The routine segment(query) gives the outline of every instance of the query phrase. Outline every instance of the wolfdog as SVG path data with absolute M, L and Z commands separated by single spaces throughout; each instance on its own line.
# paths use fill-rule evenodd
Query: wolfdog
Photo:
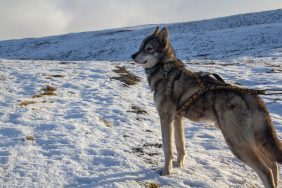
M 191 74 L 187 74 L 188 69 L 186 69 L 184 63 L 176 58 L 176 54 L 170 43 L 168 29 L 164 28 L 160 31 L 158 26 L 153 33 L 144 39 L 138 52 L 132 55 L 132 59 L 138 64 L 142 64 L 145 69 L 149 86 L 154 93 L 154 100 L 160 119 L 165 160 L 164 167 L 160 175 L 167 175 L 171 174 L 173 157 L 172 140 L 174 133 L 177 153 L 177 165 L 183 167 L 185 156 L 185 147 L 183 117 L 184 117 L 196 122 L 207 121 L 214 123 L 215 126 L 220 129 L 228 146 L 235 156 L 254 170 L 258 175 L 266 188 L 274 188 L 278 187 L 279 176 L 277 163 L 282 163 L 282 146 L 276 134 L 268 111 L 262 99 L 257 95 L 230 89 L 224 88 L 202 92 L 200 96 L 189 105 L 182 110 L 181 115 L 178 114 L 179 109 L 179 105 L 183 104 L 187 99 L 202 89 L 193 72 L 190 71 Z M 215 82 L 224 83 L 219 79 L 211 79 Z

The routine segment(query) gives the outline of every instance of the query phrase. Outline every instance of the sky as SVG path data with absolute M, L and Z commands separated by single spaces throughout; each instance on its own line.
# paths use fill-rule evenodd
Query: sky
M 282 0 L 0 0 L 0 40 L 5 40 L 9 39 L 46 36 L 74 32 L 78 32 L 99 30 L 129 26 L 133 26 L 146 24 L 169 23 L 181 22 L 199 20 L 226 16 L 244 13 L 278 9 L 282 8 Z

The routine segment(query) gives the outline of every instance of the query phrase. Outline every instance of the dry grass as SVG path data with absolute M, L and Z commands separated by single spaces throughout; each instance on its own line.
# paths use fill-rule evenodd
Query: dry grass
M 111 77 L 111 79 L 119 80 L 120 81 L 124 83 L 126 87 L 127 86 L 130 85 L 134 85 L 138 83 L 141 79 L 137 76 L 127 70 L 125 66 L 117 66 L 115 67 L 117 68 L 112 71 L 119 74 L 119 76 L 117 77 Z
M 56 92 L 56 88 L 48 85 L 46 87 L 42 89 L 43 91 L 42 93 L 36 94 L 33 96 L 31 97 L 34 98 L 39 98 L 45 96 L 52 96 L 56 95 L 55 90 Z M 20 102 L 19 105 L 19 106 L 23 107 L 33 104 L 37 103 L 39 101 L 28 100 L 24 100 Z M 42 101 L 42 103 L 46 103 L 48 101 L 43 100 L 45 101 Z
M 142 146 L 147 147 L 149 147 L 162 148 L 162 144 L 160 143 L 146 143 Z
M 145 184 L 146 188 L 160 188 L 160 185 L 157 184 L 153 182 L 149 182 Z
M 34 136 L 30 135 L 27 135 L 24 139 L 24 141 L 35 141 L 35 140 Z
M 62 75 L 51 75 L 51 77 L 58 78 L 64 78 L 66 76 Z
M 43 89 L 43 93 L 37 94 L 31 97 L 34 98 L 39 98 L 45 96 L 53 96 L 57 94 L 55 94 L 56 88 L 48 85 Z
M 122 74 L 126 74 L 130 72 L 127 70 L 126 70 L 125 66 L 117 66 L 115 67 L 117 68 L 112 71 L 114 72 Z
M 138 181 L 136 182 L 142 186 L 142 187 L 149 188 L 160 188 L 160 185 L 156 183 L 152 182 L 144 181 Z
M 100 119 L 99 117 L 100 121 L 102 121 L 106 127 L 112 127 L 112 125 L 111 121 L 109 121 L 105 119 L 100 117 Z
M 19 106 L 23 107 L 26 106 L 33 104 L 37 103 L 35 102 L 37 101 L 31 101 L 23 100 L 25 101 L 21 101 L 19 104 Z
M 66 76 L 62 75 L 56 74 L 54 75 L 49 75 L 46 77 L 44 78 L 48 79 L 59 78 L 63 78 Z
M 148 112 L 135 105 L 132 105 L 131 108 L 133 110 L 129 110 L 126 112 L 129 112 L 139 114 L 148 114 Z
M 5 81 L 5 77 L 2 75 L 0 75 L 0 81 Z

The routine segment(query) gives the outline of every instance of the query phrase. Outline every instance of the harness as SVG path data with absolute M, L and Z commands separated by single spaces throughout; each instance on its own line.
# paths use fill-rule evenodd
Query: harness
M 201 76 L 188 70 L 185 70 L 185 74 L 186 74 L 195 79 L 196 83 L 200 86 L 200 90 L 196 92 L 189 97 L 181 104 L 177 107 L 176 116 L 180 117 L 184 115 L 184 111 L 192 104 L 196 101 L 204 94 L 210 91 L 221 90 L 238 91 L 236 92 L 246 93 L 252 95 L 264 95 L 266 94 L 266 90 L 251 89 L 245 88 L 244 88 L 226 83 L 224 81 L 219 75 L 215 74 L 214 77 L 214 81 L 218 81 L 213 83 L 206 81 L 204 76 Z
M 224 81 L 219 75 L 215 74 L 208 74 L 204 75 L 204 76 L 186 69 L 183 68 L 179 70 L 184 72 L 183 73 L 187 75 L 194 80 L 199 87 L 200 87 L 199 91 L 197 91 L 185 100 L 182 104 L 178 104 L 176 111 L 176 116 L 180 117 L 184 115 L 185 110 L 196 101 L 204 94 L 210 91 L 223 90 L 235 91 L 252 95 L 262 95 L 281 94 L 279 93 L 274 93 L 266 94 L 266 90 L 262 90 L 254 89 L 244 88 L 227 83 L 224 82 Z M 150 75 L 153 74 L 159 70 L 160 66 L 158 65 L 149 69 L 145 69 L 145 71 L 146 75 Z M 166 79 L 168 75 L 168 72 L 161 72 L 162 78 L 162 79 Z M 214 78 L 210 77 L 210 75 L 214 75 Z

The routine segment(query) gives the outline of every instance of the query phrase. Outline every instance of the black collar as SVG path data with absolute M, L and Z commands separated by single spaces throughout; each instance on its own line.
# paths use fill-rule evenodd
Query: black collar
M 148 76 L 150 76 L 158 71 L 159 71 L 159 69 L 165 64 L 163 64 L 159 62 L 156 64 L 156 65 L 150 68 L 145 69 L 145 74 Z M 172 70 L 166 71 L 164 71 L 164 70 L 160 72 L 162 79 L 166 79 L 168 75 L 171 71 Z M 166 62 L 169 63 L 174 61 L 176 60 L 172 60 L 170 61 Z
M 158 71 L 158 70 L 161 66 L 160 62 L 159 64 L 158 62 L 156 65 L 150 68 L 146 68 L 145 70 L 145 74 L 148 76 L 151 76 L 149 75 L 153 74 Z

